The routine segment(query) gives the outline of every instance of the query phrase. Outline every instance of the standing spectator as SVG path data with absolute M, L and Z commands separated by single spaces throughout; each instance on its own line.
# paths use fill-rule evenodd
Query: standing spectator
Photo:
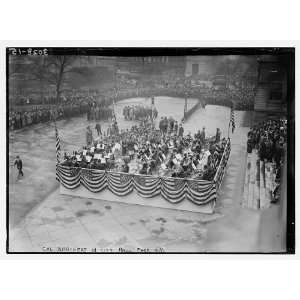
M 159 128 L 161 132 L 162 134 L 163 132 L 163 128 L 164 124 L 163 126 L 164 120 L 163 122 L 163 117 L 161 117 L 161 119 L 159 123 Z
M 179 136 L 181 136 L 182 138 L 184 131 L 184 129 L 181 123 L 179 126 L 179 134 L 178 132 Z
M 98 137 L 100 135 L 102 135 L 101 129 L 101 125 L 98 123 L 97 122 L 95 128 L 97 132 Z
M 200 139 L 202 143 L 205 143 L 205 138 L 206 136 L 205 131 L 205 127 L 203 127 L 200 135 Z
M 175 121 L 174 128 L 175 135 L 177 135 L 178 131 L 178 123 L 179 122 Z
M 217 128 L 216 135 L 216 137 L 215 142 L 218 143 L 220 142 L 221 133 L 220 128 Z
M 266 147 L 265 139 L 266 138 L 262 137 L 260 142 L 259 145 L 259 156 L 261 161 L 263 161 L 267 158 Z

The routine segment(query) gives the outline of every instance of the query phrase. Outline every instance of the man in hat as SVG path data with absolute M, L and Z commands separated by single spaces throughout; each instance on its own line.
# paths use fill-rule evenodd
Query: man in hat
M 22 169 L 22 161 L 19 156 L 16 156 L 16 159 L 14 163 L 14 167 L 16 164 L 18 171 L 18 179 L 19 179 L 21 175 L 23 177 L 24 175 Z

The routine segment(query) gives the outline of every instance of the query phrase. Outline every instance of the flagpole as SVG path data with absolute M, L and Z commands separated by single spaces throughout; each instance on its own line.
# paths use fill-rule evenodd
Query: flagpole
M 230 123 L 232 128 L 232 133 L 233 133 L 235 128 L 235 124 L 234 109 L 234 105 L 232 105 L 230 111 L 230 118 L 228 128 L 228 139 L 229 137 L 229 133 Z
M 230 114 L 228 128 L 228 139 L 229 137 L 230 128 L 231 118 L 231 109 L 233 108 L 230 108 Z
M 228 137 L 229 139 L 230 126 L 230 122 L 232 121 L 229 121 L 228 128 Z

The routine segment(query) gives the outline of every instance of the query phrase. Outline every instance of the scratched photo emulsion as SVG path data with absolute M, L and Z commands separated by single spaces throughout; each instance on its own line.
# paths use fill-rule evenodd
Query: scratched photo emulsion
M 144 254 L 199 253 L 294 253 L 295 200 L 294 195 L 295 75 L 294 48 L 57 48 L 11 47 L 6 49 L 7 87 L 6 111 L 7 153 L 7 253 L 87 253 Z

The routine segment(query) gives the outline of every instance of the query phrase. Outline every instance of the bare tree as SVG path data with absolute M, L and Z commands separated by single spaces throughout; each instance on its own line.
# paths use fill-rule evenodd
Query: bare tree
M 63 85 L 66 81 L 67 77 L 66 74 L 71 71 L 73 63 L 76 58 L 77 57 L 64 55 L 58 56 L 51 55 L 47 56 L 38 56 L 27 58 L 28 64 L 26 65 L 26 69 L 23 69 L 22 72 L 27 74 L 28 80 L 33 81 L 38 81 L 41 93 L 42 100 L 44 96 L 45 87 L 49 84 L 55 85 L 56 93 L 56 103 L 58 103 L 60 99 L 61 92 Z
M 76 57 L 67 55 L 53 56 L 52 55 L 47 57 L 47 62 L 45 66 L 47 70 L 46 74 L 48 82 L 54 84 L 56 88 L 56 102 L 58 103 L 60 99 L 61 92 L 63 85 L 67 78 L 66 79 L 66 74 L 70 72 L 72 72 L 72 67 Z
M 38 81 L 41 84 L 39 84 L 42 102 L 44 105 L 44 95 L 45 87 L 48 81 L 47 57 L 43 56 L 39 56 L 37 57 L 31 57 L 28 59 L 31 63 L 28 66 L 27 73 L 31 74 L 30 75 L 30 80 Z

